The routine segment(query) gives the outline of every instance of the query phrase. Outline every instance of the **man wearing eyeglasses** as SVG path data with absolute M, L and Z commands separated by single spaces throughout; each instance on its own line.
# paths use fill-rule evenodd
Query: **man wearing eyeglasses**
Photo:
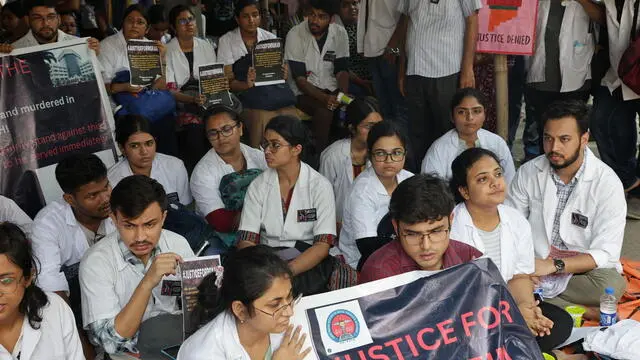
M 319 151 L 323 150 L 328 143 L 333 116 L 333 111 L 340 106 L 336 94 L 340 91 L 346 94 L 349 88 L 349 46 L 348 35 L 344 27 L 330 23 L 332 16 L 338 13 L 334 1 L 322 0 L 311 0 L 311 13 L 307 20 L 292 28 L 288 33 L 285 48 L 285 56 L 292 74 L 288 79 L 293 91 L 298 97 L 297 107 L 313 117 L 313 131 L 317 142 L 316 146 Z
M 9 53 L 15 49 L 23 48 L 69 40 L 77 39 L 77 37 L 66 33 L 59 29 L 61 22 L 60 16 L 56 10 L 56 0 L 32 0 L 25 3 L 25 11 L 27 12 L 30 30 L 27 34 L 12 44 L 0 44 L 0 53 Z M 89 38 L 87 42 L 89 49 L 94 50 L 98 55 L 99 51 L 99 41 L 94 38 Z
M 416 175 L 404 181 L 398 185 L 391 198 L 389 212 L 396 235 L 396 238 L 372 254 L 365 263 L 360 274 L 359 282 L 364 283 L 416 270 L 436 271 L 471 261 L 483 254 L 473 247 L 454 240 L 449 239 L 454 201 L 452 194 L 444 181 L 432 175 Z

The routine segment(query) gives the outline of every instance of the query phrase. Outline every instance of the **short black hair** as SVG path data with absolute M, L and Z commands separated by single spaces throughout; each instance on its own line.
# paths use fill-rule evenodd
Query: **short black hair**
M 340 5 L 338 1 L 332 0 L 310 0 L 310 7 L 316 9 L 321 10 L 332 16 L 338 13 L 339 5 Z
M 377 123 L 373 126 L 369 132 L 367 140 L 367 144 L 368 152 L 371 156 L 373 153 L 373 147 L 378 140 L 383 137 L 390 137 L 397 136 L 405 149 L 405 151 L 408 151 L 408 138 L 405 132 L 397 125 L 393 122 L 389 121 L 383 121 Z
M 2 12 L 7 11 L 9 11 L 19 18 L 22 18 L 27 15 L 27 12 L 25 11 L 21 1 L 15 1 L 5 4 L 2 8 Z
M 489 106 L 486 98 L 483 93 L 479 90 L 474 88 L 463 88 L 458 90 L 457 90 L 452 99 L 450 105 L 451 112 L 453 113 L 454 109 L 467 97 L 472 97 L 476 99 L 485 109 Z
M 103 162 L 94 154 L 74 154 L 61 160 L 56 167 L 55 171 L 55 175 L 58 183 L 62 189 L 66 194 L 73 194 L 82 186 L 94 182 L 101 181 L 107 177 L 107 169 Z
M 500 165 L 500 160 L 496 154 L 489 150 L 477 147 L 471 148 L 464 151 L 458 156 L 454 160 L 451 165 L 452 175 L 450 182 L 450 189 L 454 196 L 456 202 L 459 203 L 464 202 L 464 197 L 460 194 L 459 187 L 467 187 L 468 185 L 467 179 L 468 171 L 477 161 L 486 156 L 491 157 Z
M 165 9 L 163 5 L 157 4 L 153 4 L 147 11 L 149 19 L 149 24 L 157 24 L 165 22 L 168 22 L 167 18 L 165 14 Z
M 26 14 L 29 14 L 33 8 L 42 6 L 43 7 L 51 8 L 56 9 L 57 1 L 55 0 L 25 0 L 23 3 L 23 8 Z
M 162 185 L 154 179 L 143 175 L 132 175 L 121 180 L 113 190 L 110 199 L 112 212 L 116 215 L 118 211 L 127 218 L 134 219 L 140 216 L 148 207 L 157 202 L 163 212 L 167 210 L 168 206 L 168 201 L 166 193 Z
M 258 0 L 237 0 L 234 11 L 235 16 L 238 17 L 243 9 L 246 7 L 251 6 L 256 6 L 260 11 L 260 4 Z
M 175 28 L 176 26 L 176 21 L 181 12 L 188 11 L 193 17 L 194 15 L 190 8 L 184 5 L 180 4 L 175 6 L 170 10 L 169 15 L 169 23 L 171 27 Z
M 551 103 L 542 116 L 542 121 L 543 129 L 548 121 L 562 119 L 560 118 L 571 117 L 575 119 L 581 135 L 589 131 L 589 122 L 590 108 L 584 101 L 576 100 L 562 100 Z
M 148 119 L 141 115 L 132 114 L 128 114 L 117 118 L 116 122 L 115 137 L 116 141 L 120 146 L 124 147 L 130 136 L 138 132 L 142 132 L 152 134 L 151 129 L 150 123 Z
M 148 13 L 144 7 L 142 5 L 138 4 L 133 4 L 126 8 L 123 14 L 123 24 L 125 19 L 132 13 L 135 12 L 139 12 L 147 22 L 147 28 L 150 24 L 150 22 L 149 18 Z
M 291 146 L 302 145 L 302 151 L 300 155 L 300 160 L 304 162 L 309 163 L 315 154 L 315 147 L 313 146 L 312 137 L 309 128 L 298 118 L 292 115 L 278 115 L 270 120 L 265 128 L 265 132 L 268 130 L 274 131 L 284 138 Z
M 430 221 L 438 221 L 445 217 L 449 217 L 452 212 L 455 205 L 453 197 L 445 181 L 437 176 L 430 174 L 419 174 L 405 180 L 398 185 L 391 197 L 389 208 L 389 213 L 392 219 L 401 222 L 409 224 L 413 224 Z
M 368 115 L 374 112 L 380 112 L 377 100 L 372 97 L 358 97 L 353 100 L 346 108 L 346 119 L 345 123 L 354 127 L 354 128 L 358 126 Z

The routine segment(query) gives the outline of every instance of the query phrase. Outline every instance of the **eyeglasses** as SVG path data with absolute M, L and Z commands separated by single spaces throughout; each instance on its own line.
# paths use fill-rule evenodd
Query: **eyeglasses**
M 190 16 L 191 17 L 179 19 L 177 20 L 178 24 L 184 26 L 190 24 L 192 24 L 195 20 L 195 18 Z
M 441 229 L 422 233 L 420 232 L 406 231 L 402 233 L 403 238 L 408 244 L 413 246 L 420 245 L 423 243 L 425 237 L 430 241 L 436 243 L 444 241 L 448 237 L 449 229 Z
M 7 277 L 0 279 L 0 294 L 14 294 L 17 289 L 18 284 L 22 278 L 22 275 L 21 277 L 17 279 L 15 278 Z
M 285 310 L 290 306 L 292 310 L 300 301 L 302 297 L 302 293 L 296 297 L 296 298 L 282 306 L 277 309 L 272 313 L 267 312 L 258 308 L 256 308 L 256 309 L 265 314 L 270 316 L 275 320 L 282 315 Z
M 221 135 L 224 137 L 230 137 L 233 132 L 235 128 L 240 126 L 239 122 L 238 124 L 230 125 L 226 125 L 224 126 L 220 129 L 213 129 L 207 130 L 206 134 L 208 138 L 218 139 Z
M 124 21 L 128 24 L 132 26 L 138 25 L 136 26 L 146 27 L 147 25 L 147 23 L 145 19 L 139 18 L 134 19 L 130 18 L 128 18 Z
M 386 162 L 390 158 L 392 162 L 397 162 L 401 161 L 405 158 L 406 152 L 404 149 L 397 148 L 399 149 L 394 149 L 390 152 L 385 152 L 387 151 L 381 149 L 373 151 L 373 157 L 376 162 Z
M 58 15 L 56 14 L 50 14 L 45 17 L 43 17 L 39 15 L 33 15 L 30 17 L 31 21 L 36 22 L 42 22 L 51 23 L 55 22 L 58 18 Z
M 271 142 L 264 140 L 260 145 L 264 152 L 265 152 L 270 148 L 271 148 L 271 152 L 274 153 L 278 152 L 280 148 L 289 146 L 289 147 L 293 146 L 289 144 L 281 144 L 278 142 Z

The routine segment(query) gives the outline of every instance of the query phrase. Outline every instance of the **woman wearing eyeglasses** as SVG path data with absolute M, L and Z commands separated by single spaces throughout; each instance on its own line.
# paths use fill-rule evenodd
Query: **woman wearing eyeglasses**
M 36 286 L 37 262 L 33 255 L 30 242 L 20 228 L 13 223 L 0 223 L 0 358 L 5 359 L 36 360 L 44 359 L 59 360 L 85 360 L 73 314 L 66 302 L 55 293 L 46 293 Z
M 242 116 L 248 128 L 250 145 L 257 148 L 260 143 L 267 122 L 275 116 L 283 114 L 296 115 L 296 99 L 292 91 L 286 83 L 255 87 L 256 71 L 253 65 L 253 50 L 258 42 L 277 38 L 275 35 L 259 27 L 261 23 L 260 4 L 258 0 L 238 0 L 235 6 L 235 17 L 238 27 L 228 32 L 220 38 L 218 48 L 218 61 L 225 64 L 225 71 L 230 77 L 230 89 L 238 95 L 245 109 Z M 288 74 L 288 66 L 284 63 L 282 66 L 286 81 Z
M 407 136 L 393 123 L 384 121 L 374 125 L 369 132 L 367 140 L 368 155 L 372 165 L 357 177 L 345 202 L 343 212 L 343 221 L 339 241 L 339 247 L 347 263 L 354 269 L 358 268 L 361 255 L 356 242 L 377 237 L 377 228 L 380 221 L 387 213 L 392 193 L 401 182 L 414 175 L 410 172 L 403 170 L 407 151 Z
M 176 99 L 178 116 L 177 120 L 180 157 L 184 162 L 189 172 L 191 172 L 199 160 L 208 150 L 208 144 L 203 136 L 204 130 L 201 106 L 205 100 L 199 93 L 199 66 L 215 63 L 216 57 L 214 48 L 207 40 L 196 37 L 197 29 L 194 15 L 188 6 L 178 5 L 170 10 L 169 17 L 171 32 L 174 37 L 167 45 L 167 86 Z
M 301 360 L 310 352 L 310 348 L 302 349 L 306 336 L 300 333 L 300 328 L 293 329 L 289 323 L 299 297 L 294 299 L 292 284 L 293 275 L 287 263 L 281 259 L 269 248 L 263 245 L 259 245 L 240 250 L 229 257 L 225 263 L 221 279 L 214 273 L 208 275 L 199 286 L 198 301 L 194 314 L 196 322 L 204 325 L 184 342 L 179 351 L 178 360 L 232 359 L 237 360 Z
M 323 151 L 320 158 L 320 172 L 332 183 L 336 200 L 336 215 L 338 223 L 342 223 L 343 204 L 351 189 L 354 179 L 370 165 L 367 149 L 367 137 L 370 130 L 374 125 L 382 120 L 376 101 L 371 98 L 357 98 L 346 108 L 346 124 L 350 133 L 348 138 L 336 141 Z
M 151 133 L 151 125 L 147 119 L 139 115 L 127 115 L 119 118 L 116 123 L 115 137 L 123 157 L 120 161 L 113 165 L 108 171 L 109 182 L 113 188 L 124 178 L 133 175 L 143 175 L 153 178 L 163 186 L 170 203 L 179 203 L 188 206 L 193 200 L 190 192 L 187 172 L 182 161 L 175 157 L 157 152 L 156 138 Z
M 282 115 L 274 118 L 267 124 L 262 145 L 268 168 L 250 184 L 244 203 L 239 229 L 237 247 L 242 248 L 255 245 L 259 243 L 282 249 L 282 257 L 289 260 L 289 266 L 294 276 L 294 292 L 309 295 L 354 285 L 356 281 L 356 273 L 329 255 L 329 250 L 333 246 L 336 235 L 335 204 L 332 187 L 329 181 L 303 161 L 311 154 L 309 130 L 298 118 Z
M 535 272 L 535 258 L 530 224 L 518 211 L 503 204 L 507 188 L 502 168 L 496 155 L 487 149 L 473 148 L 465 151 L 456 158 L 451 166 L 452 172 L 450 186 L 458 204 L 454 209 L 451 238 L 475 247 L 496 264 L 531 331 L 535 335 L 542 350 L 549 352 L 567 339 L 571 332 L 572 324 L 571 317 L 561 309 L 550 304 L 541 303 L 534 298 L 534 284 L 530 275 Z
M 485 119 L 486 100 L 480 91 L 472 88 L 465 88 L 457 91 L 452 100 L 451 106 L 454 128 L 446 133 L 434 142 L 428 150 L 422 162 L 421 173 L 434 173 L 446 180 L 451 179 L 451 163 L 460 153 L 469 148 L 478 147 L 488 149 L 496 154 L 504 171 L 505 179 L 508 185 L 515 175 L 515 168 L 509 147 L 501 137 L 486 130 L 482 129 Z
M 221 233 L 230 234 L 237 230 L 248 184 L 267 167 L 263 152 L 241 143 L 244 127 L 236 111 L 223 105 L 219 105 L 208 110 L 205 116 L 206 135 L 212 147 L 197 164 L 192 174 L 191 181 L 191 190 L 196 203 L 196 211 L 216 230 Z M 235 240 L 235 235 L 227 242 L 230 246 Z

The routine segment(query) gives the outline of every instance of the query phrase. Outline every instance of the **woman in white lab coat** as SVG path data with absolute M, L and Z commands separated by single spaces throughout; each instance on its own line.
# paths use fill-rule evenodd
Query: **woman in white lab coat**
M 294 276 L 294 288 L 296 293 L 313 294 L 353 285 L 357 282 L 355 271 L 347 271 L 344 265 L 328 254 L 333 245 L 336 235 L 335 203 L 332 187 L 329 181 L 303 161 L 311 150 L 309 129 L 298 119 L 284 114 L 272 119 L 266 127 L 262 146 L 264 150 L 268 168 L 250 184 L 244 202 L 237 240 L 238 247 L 243 248 L 260 243 L 279 248 L 284 248 L 282 256 L 287 259 Z
M 151 133 L 151 126 L 146 118 L 139 115 L 127 115 L 119 118 L 116 124 L 115 138 L 124 158 L 112 166 L 108 171 L 108 176 L 111 186 L 115 187 L 123 178 L 133 175 L 143 175 L 153 178 L 163 186 L 170 202 L 188 205 L 192 202 L 187 172 L 182 161 L 175 157 L 156 152 L 157 145 L 156 140 Z
M 73 314 L 66 302 L 55 293 L 46 293 L 36 286 L 37 262 L 33 255 L 29 240 L 17 225 L 7 222 L 0 224 L 0 285 L 0 359 L 41 360 L 85 360 Z
M 509 147 L 501 137 L 482 128 L 485 118 L 486 100 L 480 91 L 472 88 L 465 88 L 457 91 L 452 100 L 451 104 L 452 120 L 455 127 L 436 140 L 429 148 L 422 162 L 421 173 L 434 173 L 447 180 L 451 178 L 451 164 L 458 155 L 468 148 L 478 147 L 490 150 L 497 155 L 504 172 L 505 179 L 508 185 L 515 175 L 515 168 Z
M 294 311 L 294 306 L 301 297 L 294 297 L 292 286 L 292 274 L 287 263 L 283 260 L 268 246 L 260 245 L 240 250 L 229 257 L 224 265 L 224 269 L 218 268 L 204 279 L 198 288 L 198 303 L 194 311 L 194 322 L 204 325 L 181 345 L 177 360 L 218 360 L 223 359 L 246 360 L 258 359 L 285 360 L 301 360 L 310 352 L 310 348 L 301 348 L 307 335 L 301 335 L 299 329 L 293 330 L 289 323 Z
M 387 213 L 392 193 L 401 182 L 414 175 L 404 169 L 407 151 L 407 136 L 394 123 L 384 121 L 374 125 L 369 132 L 367 140 L 368 155 L 372 165 L 356 178 L 344 205 L 342 228 L 340 234 L 339 247 L 347 263 L 354 269 L 362 267 L 360 247 L 376 241 L 378 224 Z
M 374 125 L 382 120 L 377 103 L 373 98 L 357 98 L 346 108 L 346 123 L 350 136 L 335 142 L 325 149 L 321 154 L 319 171 L 332 183 L 336 202 L 336 215 L 338 223 L 342 223 L 343 204 L 351 189 L 354 179 L 372 164 L 368 161 L 367 144 L 367 137 L 370 130 Z
M 450 185 L 458 204 L 454 209 L 453 220 L 450 237 L 475 247 L 496 264 L 530 329 L 537 337 L 538 343 L 543 351 L 549 352 L 564 341 L 571 334 L 572 322 L 571 317 L 561 309 L 551 304 L 541 303 L 534 298 L 534 283 L 531 276 L 535 270 L 535 261 L 530 224 L 517 210 L 502 204 L 506 196 L 507 186 L 499 159 L 493 152 L 482 148 L 472 148 L 466 150 L 453 161 Z
M 169 15 L 170 28 L 174 37 L 167 45 L 167 86 L 174 96 L 177 103 L 177 121 L 180 156 L 190 173 L 200 159 L 208 150 L 209 146 L 204 136 L 204 126 L 201 114 L 204 97 L 199 94 L 199 66 L 215 63 L 216 59 L 215 50 L 209 41 L 196 37 L 197 31 L 195 16 L 191 10 L 186 5 L 179 5 L 170 10 Z

